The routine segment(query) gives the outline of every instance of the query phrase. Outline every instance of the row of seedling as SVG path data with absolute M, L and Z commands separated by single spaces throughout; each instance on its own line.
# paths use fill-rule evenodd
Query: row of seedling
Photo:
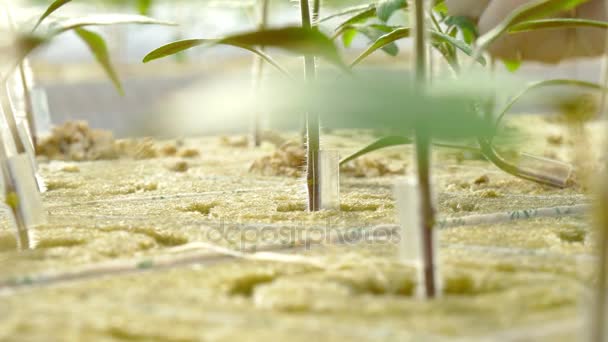
M 408 192 L 406 206 L 413 206 L 418 217 L 406 222 L 416 222 L 418 234 L 411 239 L 420 240 L 419 264 L 421 265 L 426 296 L 433 297 L 438 291 L 435 269 L 434 216 L 430 159 L 432 145 L 438 143 L 437 139 L 448 139 L 470 137 L 476 138 L 478 151 L 502 170 L 521 178 L 556 187 L 566 187 L 571 173 L 570 165 L 521 153 L 519 163 L 508 162 L 496 150 L 493 142 L 501 120 L 513 103 L 529 91 L 540 87 L 565 84 L 600 89 L 596 84 L 566 80 L 554 80 L 531 84 L 514 98 L 494 120 L 492 92 L 505 91 L 506 85 L 501 83 L 501 89 L 496 89 L 497 80 L 480 79 L 460 71 L 477 69 L 461 63 L 461 55 L 470 55 L 471 64 L 488 65 L 484 52 L 491 44 L 504 35 L 538 29 L 579 26 L 605 28 L 606 24 L 585 20 L 543 19 L 574 7 L 582 1 L 539 0 L 517 8 L 492 30 L 477 38 L 471 24 L 462 18 L 450 17 L 443 1 L 421 1 L 387 0 L 347 9 L 324 19 L 311 20 L 319 14 L 320 5 L 315 1 L 312 16 L 309 2 L 305 0 L 299 2 L 301 14 L 301 25 L 276 29 L 266 27 L 264 18 L 258 30 L 236 34 L 216 39 L 191 39 L 174 42 L 154 50 L 144 58 L 144 62 L 168 56 L 198 46 L 230 45 L 250 51 L 291 79 L 296 78 L 264 51 L 265 47 L 281 48 L 304 56 L 304 86 L 295 92 L 308 99 L 301 108 L 294 105 L 292 111 L 304 111 L 306 126 L 308 209 L 314 211 L 321 209 L 320 200 L 323 196 L 320 187 L 324 180 L 319 178 L 320 132 L 321 110 L 329 114 L 321 118 L 326 122 L 333 121 L 345 126 L 359 124 L 367 128 L 393 128 L 399 135 L 384 138 L 343 159 L 343 163 L 381 148 L 414 143 L 416 153 L 417 177 L 397 192 Z M 381 49 L 393 54 L 396 40 L 414 37 L 415 54 L 413 60 L 414 76 L 400 94 L 395 90 L 404 84 L 385 74 L 379 73 L 369 78 L 362 77 L 332 82 L 320 82 L 315 57 L 324 59 L 351 73 L 353 68 L 375 51 Z M 335 30 L 334 38 L 348 35 L 344 42 L 351 42 L 353 34 L 362 33 L 369 37 L 376 37 L 365 51 L 350 64 L 344 63 L 331 38 L 321 32 L 315 24 L 344 16 L 349 16 Z M 438 51 L 456 74 L 455 82 L 444 81 L 440 82 L 444 89 L 435 92 L 427 85 L 428 77 L 427 52 L 430 47 Z M 406 10 L 411 14 L 410 26 L 390 26 L 387 22 L 394 12 Z M 255 125 L 254 136 L 259 136 L 259 125 Z M 410 196 L 412 191 L 417 194 L 417 203 Z M 263 108 L 255 107 L 258 114 Z
M 453 26 L 442 2 L 432 3 L 419 0 L 412 2 L 390 0 L 346 10 L 331 17 L 351 16 L 338 26 L 335 37 L 351 30 L 359 32 L 379 31 L 386 33 L 375 39 L 367 50 L 351 64 L 344 63 L 332 39 L 318 29 L 317 24 L 326 20 L 317 20 L 321 4 L 314 2 L 311 10 L 308 1 L 300 1 L 301 25 L 275 29 L 265 27 L 266 14 L 261 16 L 259 29 L 215 39 L 192 39 L 175 42 L 157 49 L 145 57 L 145 62 L 164 57 L 198 46 L 230 45 L 251 51 L 263 62 L 275 68 L 290 80 L 296 79 L 266 52 L 265 47 L 281 48 L 304 56 L 304 82 L 292 89 L 300 89 L 302 101 L 294 100 L 293 112 L 305 113 L 306 125 L 308 206 L 311 212 L 324 207 L 335 207 L 339 199 L 336 154 L 320 151 L 320 120 L 372 128 L 393 128 L 397 135 L 380 141 L 357 152 L 356 157 L 383 147 L 415 143 L 417 176 L 396 188 L 404 231 L 402 238 L 410 244 L 406 251 L 419 267 L 425 296 L 434 298 L 439 292 L 436 268 L 435 222 L 430 158 L 432 146 L 438 141 L 473 137 L 477 139 L 480 152 L 502 169 L 517 176 L 553 186 L 565 187 L 570 167 L 552 161 L 535 158 L 533 167 L 524 167 L 507 162 L 497 153 L 493 143 L 499 121 L 509 108 L 502 110 L 498 121 L 483 111 L 491 111 L 492 92 L 496 91 L 496 82 L 459 72 L 471 66 L 461 64 L 461 54 L 467 54 L 474 63 L 486 64 L 485 49 L 502 35 L 529 30 L 555 27 L 588 26 L 605 28 L 606 24 L 581 20 L 541 19 L 575 6 L 578 2 L 550 0 L 537 1 L 516 10 L 493 30 L 476 39 L 469 40 L 468 27 L 455 20 Z M 414 36 L 414 76 L 408 80 L 383 73 L 352 77 L 352 68 L 376 50 L 386 47 L 398 40 Z M 81 27 L 102 23 L 91 19 L 57 29 L 54 34 L 74 30 L 86 42 L 116 84 L 118 79 L 104 53 L 98 35 Z M 437 49 L 456 73 L 456 79 L 428 84 L 427 52 L 429 47 Z M 323 59 L 347 71 L 346 76 L 328 83 L 316 69 L 317 59 Z M 411 26 L 396 27 L 385 24 L 392 12 L 406 10 L 412 15 Z M 597 85 L 567 80 L 556 80 L 529 86 L 528 90 L 547 85 L 564 84 L 600 89 Z M 119 22 L 158 23 L 146 18 L 123 18 Z M 371 18 L 378 18 L 385 23 L 365 24 Z M 116 17 L 103 23 L 117 23 Z M 68 1 L 58 1 L 56 9 Z M 267 13 L 267 4 L 262 4 L 263 12 Z M 37 44 L 35 35 L 27 37 Z M 343 160 L 353 160 L 351 155 Z M 40 39 L 40 44 L 49 40 Z
M 55 0 L 32 26 L 21 25 L 15 16 L 10 3 L 4 0 L 0 5 L 4 26 L 0 28 L 2 34 L 11 37 L 0 52 L 1 68 L 0 73 L 0 161 L 2 174 L 0 196 L 11 225 L 16 232 L 18 248 L 22 250 L 34 248 L 33 227 L 46 223 L 46 212 L 42 203 L 41 194 L 45 189 L 44 180 L 39 176 L 35 150 L 36 142 L 40 128 L 38 124 L 46 125 L 50 121 L 45 94 L 34 86 L 32 72 L 28 65 L 28 56 L 36 49 L 51 42 L 55 37 L 68 31 L 73 32 L 82 40 L 120 92 L 122 92 L 119 78 L 112 65 L 106 44 L 102 36 L 96 32 L 88 30 L 88 26 L 98 26 L 124 24 L 170 24 L 143 16 L 119 14 L 89 15 L 76 18 L 59 18 L 51 15 L 72 0 Z

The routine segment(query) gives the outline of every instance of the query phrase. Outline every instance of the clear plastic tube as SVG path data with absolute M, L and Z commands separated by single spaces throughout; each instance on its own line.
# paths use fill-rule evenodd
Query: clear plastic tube
M 531 176 L 545 179 L 556 185 L 562 187 L 566 187 L 569 183 L 571 179 L 573 168 L 570 164 L 554 160 L 525 153 L 520 153 L 518 156 L 517 165 L 521 171 Z
M 320 185 L 320 208 L 327 210 L 340 210 L 340 175 L 339 168 L 340 156 L 338 151 L 332 150 L 321 150 L 319 153 L 319 171 L 320 175 L 319 179 Z
M 415 178 L 404 178 L 396 181 L 394 188 L 394 196 L 396 201 L 397 217 L 400 228 L 400 239 L 399 258 L 405 263 L 413 266 L 416 270 L 416 276 L 417 288 L 416 295 L 421 298 L 425 297 L 423 282 L 424 280 L 423 271 L 423 240 L 421 228 L 421 206 L 419 198 L 420 191 L 418 183 Z M 436 289 L 435 297 L 441 296 L 443 288 L 439 270 L 437 245 L 438 241 L 438 229 L 432 229 L 433 247 L 433 259 L 436 263 L 433 265 L 434 273 L 434 281 Z M 436 196 L 433 192 L 433 202 L 436 202 Z
M 25 154 L 20 154 L 13 157 L 9 157 L 6 162 L 8 167 L 9 177 L 13 184 L 15 192 L 19 200 L 17 204 L 22 220 L 26 226 L 37 226 L 46 222 L 46 215 L 34 176 L 34 171 L 29 157 Z
M 39 137 L 44 136 L 50 135 L 52 127 L 52 121 L 49 107 L 47 94 L 44 88 L 37 86 L 31 90 L 33 111 L 34 119 L 36 124 L 36 128 L 37 132 L 31 132 Z

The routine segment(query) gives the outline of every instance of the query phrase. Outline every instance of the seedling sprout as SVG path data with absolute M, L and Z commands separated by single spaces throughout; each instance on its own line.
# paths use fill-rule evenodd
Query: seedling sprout
M 258 148 L 261 145 L 262 137 L 262 118 L 263 108 L 256 108 L 253 114 L 252 125 L 252 133 L 253 145 Z M 262 85 L 264 76 L 264 61 L 260 56 L 254 55 L 253 74 L 253 80 L 254 96 Z M 258 0 L 259 3 L 255 10 L 257 17 L 257 29 L 262 30 L 267 29 L 267 25 L 269 13 L 269 6 L 270 0 Z M 264 47 L 260 47 L 260 51 L 264 51 Z

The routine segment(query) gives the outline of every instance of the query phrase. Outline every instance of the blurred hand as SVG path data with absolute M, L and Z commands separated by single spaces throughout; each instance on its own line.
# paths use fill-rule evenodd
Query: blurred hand
M 549 63 L 557 63 L 563 60 L 573 58 L 598 56 L 604 53 L 606 40 L 606 34 L 603 29 L 591 28 L 564 28 L 560 29 L 549 29 L 505 35 L 490 46 L 489 52 L 496 58 L 510 60 L 528 60 Z M 446 0 L 446 4 L 451 15 L 466 16 L 478 22 L 480 35 L 486 33 L 497 25 L 519 6 L 536 1 L 534 0 Z M 555 17 L 588 19 L 604 21 L 608 20 L 605 0 L 591 0 L 573 10 L 556 15 Z

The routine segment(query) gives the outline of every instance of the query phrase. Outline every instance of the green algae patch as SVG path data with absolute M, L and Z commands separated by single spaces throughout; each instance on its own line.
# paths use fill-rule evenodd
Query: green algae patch
M 62 247 L 68 247 L 66 248 L 84 245 L 86 241 L 82 239 L 66 237 L 62 237 L 60 238 L 49 238 L 41 239 L 36 242 L 36 248 L 41 249 L 55 248 Z
M 306 211 L 306 203 L 305 203 L 301 201 L 297 202 L 293 201 L 289 201 L 291 202 L 279 203 L 277 206 L 277 212 L 289 212 Z
M 270 283 L 277 278 L 277 274 L 274 272 L 269 272 L 261 273 L 258 272 L 254 273 L 250 273 L 240 274 L 229 282 L 226 287 L 226 292 L 230 295 L 239 295 L 247 297 L 251 296 L 255 288 L 263 284 Z
M 193 203 L 183 208 L 182 207 L 182 211 L 189 212 L 193 212 L 198 213 L 204 215 L 208 215 L 210 214 L 212 209 L 218 206 L 218 202 L 212 201 L 214 202 L 201 202 Z
M 80 186 L 76 183 L 68 181 L 60 180 L 46 180 L 45 183 L 47 191 L 52 191 L 64 189 L 75 189 L 79 187 Z
M 561 230 L 556 234 L 561 241 L 569 243 L 583 243 L 587 235 L 587 231 L 581 227 L 574 227 L 566 229 Z
M 10 234 L 8 232 L 0 234 L 0 251 L 11 251 L 16 249 L 17 247 L 17 242 L 15 237 L 14 234 Z
M 348 201 L 340 204 L 340 210 L 344 212 L 358 212 L 373 211 L 377 211 L 380 207 L 380 205 L 376 203 L 369 203 L 362 201 Z
M 99 230 L 106 232 L 124 232 L 134 234 L 142 235 L 151 238 L 157 244 L 164 247 L 168 247 L 179 246 L 188 243 L 188 239 L 184 236 L 180 235 L 175 232 L 160 232 L 153 228 L 147 227 L 140 227 L 117 226 L 113 227 L 104 227 Z

